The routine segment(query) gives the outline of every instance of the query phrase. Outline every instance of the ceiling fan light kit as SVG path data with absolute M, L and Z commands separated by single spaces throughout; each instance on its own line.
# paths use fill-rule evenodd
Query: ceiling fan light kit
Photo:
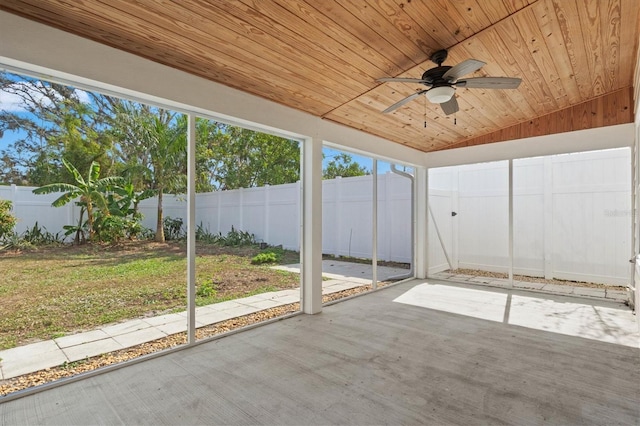
M 427 90 L 426 95 L 427 99 L 432 103 L 439 104 L 447 102 L 454 96 L 455 90 L 452 86 L 440 86 Z
M 491 89 L 516 89 L 520 84 L 522 79 L 507 77 L 476 77 L 461 79 L 464 75 L 472 73 L 480 69 L 486 63 L 475 59 L 468 59 L 454 66 L 442 66 L 447 57 L 447 50 L 440 50 L 432 54 L 431 61 L 438 65 L 424 72 L 421 78 L 389 77 L 378 79 L 379 82 L 393 82 L 422 84 L 428 88 L 416 92 L 395 103 L 383 111 L 383 113 L 390 113 L 424 93 L 427 99 L 432 103 L 440 105 L 446 116 L 459 111 L 459 107 L 455 97 L 455 87 Z

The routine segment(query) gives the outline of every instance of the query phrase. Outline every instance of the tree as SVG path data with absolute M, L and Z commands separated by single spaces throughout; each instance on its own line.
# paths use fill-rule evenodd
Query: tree
M 0 199 L 0 241 L 13 234 L 13 230 L 17 222 L 17 220 L 11 212 L 12 208 L 12 202 L 8 200 L 4 200 Z
M 106 136 L 105 119 L 110 116 L 110 98 L 102 95 L 86 92 L 67 86 L 3 72 L 0 72 L 0 90 L 18 100 L 12 107 L 0 111 L 0 138 L 6 132 L 16 131 L 20 135 L 9 148 L 0 152 L 0 182 L 41 185 L 57 182 L 74 183 L 74 178 L 62 164 L 62 159 L 66 160 L 81 170 L 88 169 L 92 162 L 98 162 L 104 171 L 108 173 L 113 164 L 109 154 L 112 142 Z
M 80 242 L 80 233 L 84 210 L 87 214 L 87 222 L 89 234 L 89 240 L 92 240 L 96 231 L 94 227 L 94 208 L 100 209 L 108 215 L 108 205 L 106 199 L 106 193 L 112 186 L 124 183 L 122 177 L 110 177 L 100 178 L 100 163 L 94 162 L 90 165 L 86 179 L 81 174 L 75 166 L 63 159 L 63 164 L 68 171 L 74 178 L 75 184 L 64 183 L 64 182 L 45 185 L 33 190 L 33 194 L 47 194 L 60 192 L 64 192 L 60 197 L 53 201 L 52 206 L 59 207 L 64 205 L 77 198 L 81 207 L 80 224 L 76 233 L 76 243 Z
M 323 179 L 334 179 L 337 177 L 350 177 L 368 175 L 372 173 L 361 165 L 353 161 L 353 158 L 349 154 L 341 153 L 335 156 L 328 162 L 326 167 L 323 171 Z
M 118 158 L 123 164 L 123 172 L 137 188 L 153 190 L 157 198 L 157 219 L 155 241 L 165 242 L 163 223 L 163 194 L 168 193 L 177 193 L 184 192 L 186 188 L 186 117 L 174 112 L 130 101 L 121 100 L 115 106 L 116 115 L 113 120 L 111 133 L 117 141 L 116 145 Z
M 299 142 L 276 136 L 238 127 L 206 120 L 198 120 L 197 127 L 197 171 L 199 179 L 198 190 L 228 190 L 240 188 L 247 188 L 267 185 L 276 185 L 295 182 L 299 179 L 300 155 Z

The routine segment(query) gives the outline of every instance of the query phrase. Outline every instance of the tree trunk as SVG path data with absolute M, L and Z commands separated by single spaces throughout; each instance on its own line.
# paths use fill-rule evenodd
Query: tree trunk
M 90 200 L 87 200 L 86 204 L 87 216 L 89 232 L 89 242 L 93 242 L 95 235 L 94 226 L 93 228 L 94 223 L 93 212 L 92 204 Z
M 74 239 L 74 243 L 75 245 L 79 245 L 85 242 L 85 238 L 84 233 L 82 229 L 83 220 L 85 209 L 86 208 L 82 207 L 81 206 L 79 219 Z
M 163 224 L 163 209 L 162 205 L 163 197 L 163 192 L 162 188 L 159 188 L 158 191 L 157 217 L 157 223 L 156 228 L 155 241 L 160 242 L 165 242 L 165 238 Z

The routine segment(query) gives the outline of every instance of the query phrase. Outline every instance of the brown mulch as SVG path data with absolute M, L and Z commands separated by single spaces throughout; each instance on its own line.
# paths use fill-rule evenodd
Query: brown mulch
M 110 365 L 127 361 L 135 358 L 186 344 L 187 340 L 186 332 L 182 332 L 136 346 L 108 353 L 78 361 L 0 381 L 0 400 L 8 394 L 54 381 L 62 378 L 69 377 Z M 230 331 L 300 311 L 299 302 L 280 306 L 216 323 L 196 330 L 196 339 L 201 340 Z M 371 285 L 362 286 L 323 296 L 323 303 L 333 301 L 371 290 Z M 389 283 L 379 283 L 378 287 L 383 287 Z
M 525 282 L 560 285 L 578 287 L 597 288 L 615 290 L 625 289 L 624 286 L 602 284 L 586 282 L 554 279 L 546 279 L 538 277 L 525 276 L 521 275 L 514 275 L 514 280 Z M 444 272 L 461 275 L 467 275 L 479 277 L 506 279 L 508 278 L 508 274 L 468 269 L 457 269 L 453 270 L 448 270 Z

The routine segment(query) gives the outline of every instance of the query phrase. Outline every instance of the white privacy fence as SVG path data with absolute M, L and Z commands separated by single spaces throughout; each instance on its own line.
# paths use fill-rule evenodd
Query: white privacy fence
M 631 237 L 631 158 L 629 149 L 614 150 L 523 159 L 513 161 L 514 273 L 541 277 L 624 285 L 628 283 L 631 271 L 629 260 L 632 256 Z M 431 209 L 443 242 L 430 238 L 430 270 L 433 272 L 449 268 L 445 255 L 445 249 L 454 268 L 469 268 L 507 273 L 509 262 L 508 184 L 508 161 L 473 165 L 432 169 L 429 176 Z M 430 231 L 435 230 L 434 222 L 430 221 Z
M 253 233 L 257 240 L 299 251 L 300 243 L 300 201 L 301 189 L 299 183 L 207 193 L 197 193 L 196 198 L 196 223 L 209 232 L 227 234 L 232 228 Z M 327 254 L 371 258 L 372 248 L 372 176 L 323 180 L 323 252 Z M 391 173 L 379 175 L 378 188 L 378 257 L 382 260 L 411 262 L 410 184 L 408 179 Z M 59 208 L 51 207 L 51 203 L 58 195 L 32 195 L 33 187 L 0 186 L 0 198 L 13 201 L 13 213 L 18 219 L 17 232 L 21 232 L 37 223 L 53 233 L 61 231 L 63 226 L 78 223 L 79 209 L 71 203 Z M 182 218 L 186 226 L 187 209 L 185 197 L 165 195 L 163 199 L 163 212 L 165 217 Z M 157 214 L 157 198 L 143 200 L 138 207 L 144 216 L 143 226 L 155 229 Z
M 629 149 L 615 150 L 514 160 L 514 273 L 532 276 L 618 284 L 627 284 L 630 276 L 631 239 L 631 162 Z M 429 269 L 432 274 L 452 267 L 507 272 L 509 263 L 508 190 L 508 162 L 431 169 L 429 176 Z M 196 194 L 196 223 L 212 233 L 226 234 L 232 227 L 255 234 L 258 240 L 298 251 L 300 245 L 300 184 L 293 184 Z M 372 175 L 323 181 L 323 253 L 370 258 L 372 249 Z M 379 175 L 378 190 L 378 259 L 405 262 L 411 262 L 411 201 L 409 179 L 390 173 Z M 19 219 L 17 231 L 21 232 L 36 223 L 55 233 L 65 225 L 78 223 L 78 209 L 71 204 L 60 208 L 50 207 L 57 195 L 33 195 L 31 187 L 0 186 L 0 198 L 13 201 L 15 214 Z M 164 196 L 164 217 L 183 218 L 186 225 L 186 202 L 183 197 Z M 156 216 L 156 199 L 147 199 L 140 204 L 144 226 L 155 230 Z

